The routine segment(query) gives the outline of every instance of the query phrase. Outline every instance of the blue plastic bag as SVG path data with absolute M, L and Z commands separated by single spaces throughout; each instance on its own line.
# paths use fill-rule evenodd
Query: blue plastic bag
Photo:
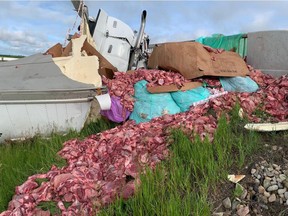
M 135 93 L 135 98 L 134 109 L 129 118 L 135 120 L 137 124 L 141 122 L 147 122 L 151 120 L 153 118 L 161 116 L 165 114 L 175 114 L 180 112 L 180 109 L 174 101 L 170 94 L 171 93 L 166 93 L 152 94 L 147 91 L 146 87 L 147 81 L 143 80 L 138 82 L 134 85 Z
M 221 77 L 220 80 L 221 84 L 225 91 L 240 92 L 254 92 L 258 90 L 258 86 L 257 83 L 248 76 L 244 77 L 236 76 L 238 77 Z
M 209 90 L 203 87 L 197 87 L 197 88 L 185 91 L 181 91 L 173 92 L 171 94 L 172 97 L 176 103 L 180 108 L 182 112 L 188 111 L 191 105 L 195 102 L 196 102 L 207 99 L 210 95 L 210 94 Z

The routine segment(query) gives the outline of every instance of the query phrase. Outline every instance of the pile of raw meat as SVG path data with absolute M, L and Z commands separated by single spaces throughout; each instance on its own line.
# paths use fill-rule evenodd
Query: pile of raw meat
M 214 98 L 205 103 L 190 107 L 189 111 L 173 115 L 166 115 L 156 118 L 149 122 L 137 124 L 130 120 L 117 127 L 91 136 L 81 141 L 76 139 L 65 142 L 63 148 L 58 154 L 67 160 L 67 166 L 60 168 L 53 166 L 48 173 L 30 176 L 26 182 L 16 188 L 14 198 L 10 201 L 7 211 L 0 214 L 1 216 L 16 215 L 50 215 L 49 211 L 41 210 L 38 206 L 40 202 L 52 201 L 56 203 L 63 215 L 94 215 L 104 206 L 110 204 L 118 195 L 126 199 L 133 195 L 135 188 L 135 184 L 139 184 L 139 173 L 147 166 L 153 168 L 161 161 L 169 156 L 168 144 L 172 144 L 168 141 L 170 128 L 181 128 L 191 134 L 192 130 L 203 138 L 208 137 L 212 142 L 214 133 L 217 127 L 217 121 L 222 112 L 226 113 L 239 101 L 246 117 L 252 122 L 259 122 L 264 120 L 257 116 L 255 110 L 261 110 L 267 113 L 266 121 L 287 121 L 288 115 L 288 76 L 283 76 L 277 79 L 250 68 L 252 78 L 261 88 L 255 93 L 235 93 L 230 92 Z M 110 94 L 121 98 L 122 105 L 132 112 L 134 102 L 132 97 L 134 93 L 133 85 L 138 81 L 144 79 L 148 81 L 149 85 L 165 85 L 174 83 L 180 86 L 187 81 L 179 74 L 154 70 L 139 70 L 132 74 L 116 73 L 115 79 L 111 80 L 105 79 L 104 83 L 108 86 Z M 215 93 L 224 92 L 218 79 L 201 78 L 196 81 L 204 81 L 210 86 L 219 86 L 210 90 Z M 42 178 L 41 185 L 35 181 Z M 69 203 L 69 207 L 65 207 L 64 203 Z M 215 112 L 208 112 L 211 108 Z

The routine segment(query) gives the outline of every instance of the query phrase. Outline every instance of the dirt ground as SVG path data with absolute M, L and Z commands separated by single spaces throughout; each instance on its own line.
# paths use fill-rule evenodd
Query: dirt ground
M 265 133 L 261 133 L 261 148 L 248 158 L 247 158 L 243 169 L 232 168 L 229 173 L 233 174 L 246 175 L 244 179 L 239 182 L 244 188 L 255 187 L 255 183 L 252 177 L 251 173 L 251 169 L 255 164 L 265 160 L 269 163 L 276 164 L 282 167 L 288 167 L 288 131 L 283 131 L 281 132 L 274 132 L 274 134 Z M 247 206 L 248 205 L 250 210 L 248 215 L 254 216 L 252 215 L 273 216 L 288 216 L 288 205 L 275 202 L 264 204 L 259 200 L 257 192 L 256 195 L 251 197 L 249 201 L 245 200 Z M 222 201 L 229 196 L 233 201 L 233 194 L 235 190 L 235 184 L 231 182 L 226 181 L 218 185 L 216 190 L 211 197 L 214 209 L 214 212 L 226 212 L 222 215 L 238 215 L 234 212 L 228 211 L 223 207 Z M 253 209 L 257 209 L 257 213 L 253 212 Z M 221 215 L 221 213 L 214 215 Z

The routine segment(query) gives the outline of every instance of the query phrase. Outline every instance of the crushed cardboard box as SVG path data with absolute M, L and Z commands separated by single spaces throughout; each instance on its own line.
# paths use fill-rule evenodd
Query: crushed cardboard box
M 195 42 L 174 42 L 172 43 L 166 43 L 159 45 L 154 48 L 152 53 L 148 60 L 148 68 L 155 69 L 160 69 L 169 70 L 181 73 L 185 78 L 190 79 L 203 76 L 223 76 L 227 77 L 242 76 L 249 74 L 249 71 L 243 59 L 237 53 L 229 51 L 225 51 L 221 53 L 217 53 L 211 52 L 204 48 L 202 44 Z

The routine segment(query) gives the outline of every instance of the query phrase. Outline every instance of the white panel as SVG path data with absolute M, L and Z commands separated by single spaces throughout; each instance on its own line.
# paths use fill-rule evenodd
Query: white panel
M 45 135 L 49 135 L 52 131 L 59 132 L 67 132 L 71 129 L 79 131 L 82 129 L 90 110 L 91 102 L 84 102 L 80 103 L 68 103 L 46 104 L 29 104 L 25 105 L 19 104 L 4 105 L 0 105 L 0 132 L 2 135 L 0 138 L 0 143 L 4 141 L 4 139 L 13 139 L 18 138 L 31 137 L 38 133 Z

